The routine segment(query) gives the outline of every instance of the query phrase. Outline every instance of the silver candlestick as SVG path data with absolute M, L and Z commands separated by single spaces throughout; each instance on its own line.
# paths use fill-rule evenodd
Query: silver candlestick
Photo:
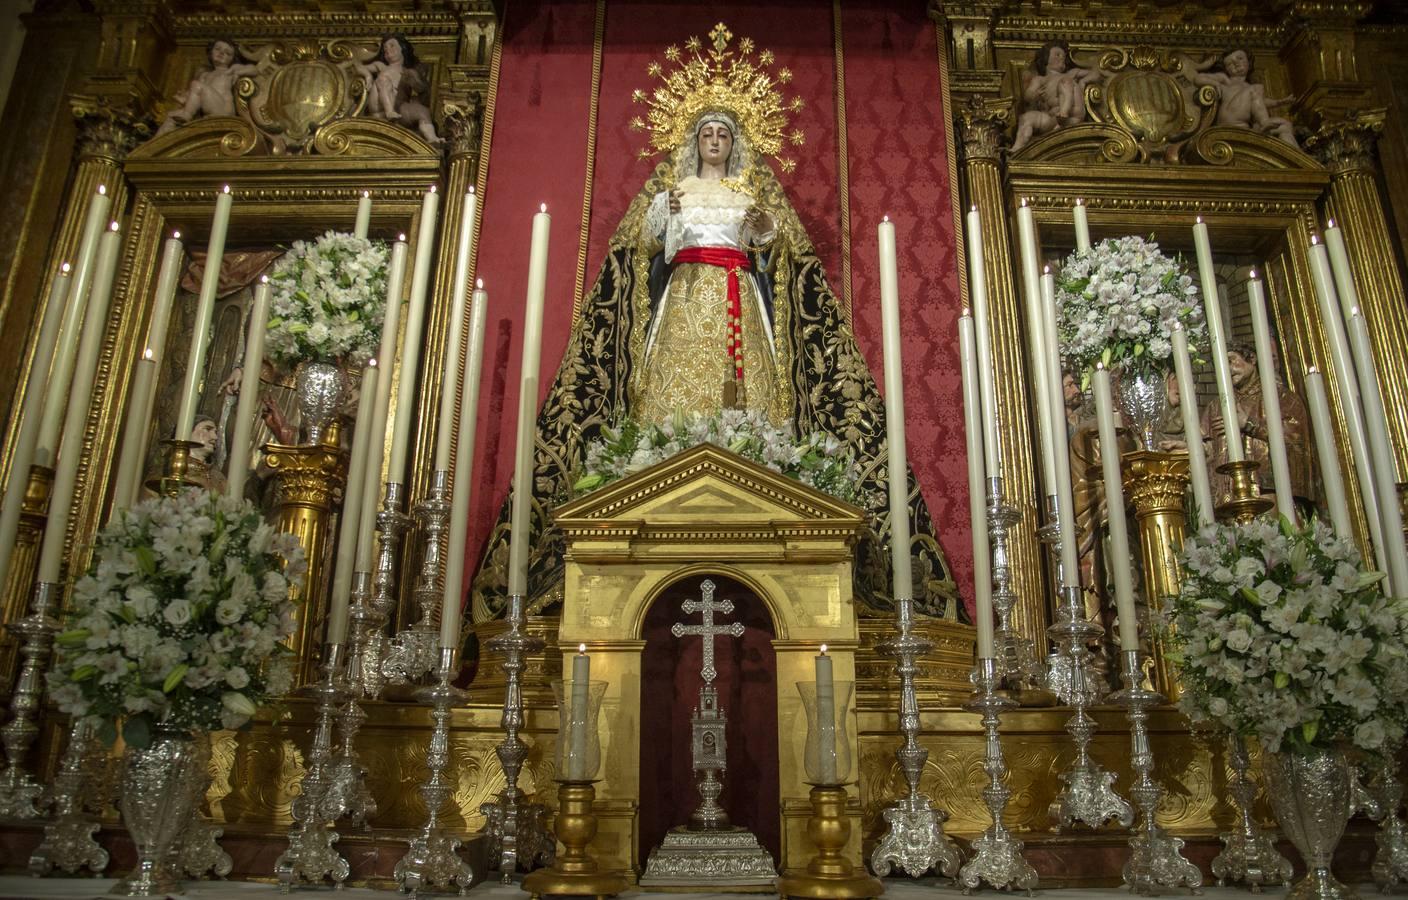
M 894 865 L 915 879 L 932 868 L 951 878 L 956 874 L 961 863 L 960 852 L 942 828 L 948 813 L 935 807 L 918 787 L 929 751 L 918 742 L 920 726 L 919 708 L 914 684 L 918 658 L 932 649 L 933 643 L 912 632 L 913 598 L 904 597 L 897 600 L 896 634 L 876 647 L 877 651 L 895 659 L 900 683 L 899 725 L 904 741 L 895 753 L 907 785 L 907 794 L 887 807 L 883 814 L 887 829 L 874 849 L 870 860 L 872 872 L 881 877 L 888 875 Z
M 551 865 L 555 855 L 556 840 L 544 824 L 546 810 L 543 805 L 528 802 L 525 794 L 518 786 L 518 778 L 529 749 L 518 737 L 524 722 L 521 678 L 528 655 L 543 650 L 545 643 L 543 639 L 527 631 L 524 613 L 524 597 L 511 595 L 506 619 L 508 630 L 486 642 L 487 649 L 502 654 L 506 685 L 501 724 L 506 736 L 495 749 L 507 782 L 495 801 L 481 805 L 481 811 L 486 817 L 484 832 L 488 838 L 491 867 L 497 864 L 503 883 L 509 883 L 516 869 L 529 870 L 537 863 Z
M 379 550 L 371 582 L 370 611 L 366 618 L 360 653 L 360 683 L 363 695 L 369 699 L 379 698 L 384 684 L 382 669 L 387 650 L 385 628 L 397 601 L 398 565 L 402 540 L 412 521 L 405 511 L 405 486 L 397 482 L 386 482 L 382 509 L 376 515 L 376 528 L 380 535 Z
M 49 875 L 55 868 L 72 875 L 85 867 L 100 875 L 109 864 L 109 854 L 92 838 L 102 825 L 85 810 L 84 798 L 87 778 L 84 772 L 84 763 L 91 744 L 90 730 L 83 719 L 75 719 L 71 725 L 68 745 L 53 786 L 54 819 L 44 827 L 44 838 L 29 858 L 29 870 L 36 876 Z
M 997 889 L 1014 887 L 1031 893 L 1037 884 L 1037 873 L 1022 855 L 1023 844 L 1006 829 L 1003 818 L 1011 793 L 1004 781 L 1007 772 L 999 729 L 1001 711 L 1017 706 L 1014 700 L 999 692 L 1001 682 L 996 659 L 980 658 L 973 676 L 975 691 L 964 705 L 965 709 L 981 713 L 986 740 L 984 770 L 990 781 L 982 792 L 993 822 L 986 831 L 972 842 L 972 855 L 959 871 L 958 882 L 966 895 L 985 882 Z
M 1042 666 L 1035 654 L 1032 642 L 1016 634 L 1011 626 L 1011 614 L 1018 596 L 1012 586 L 1009 530 L 1021 518 L 1018 509 L 1006 501 L 1002 476 L 988 477 L 987 512 L 992 564 L 992 598 L 996 621 L 994 635 L 998 677 L 1011 689 L 1031 691 L 1039 690 L 1043 679 Z
M 323 811 L 328 787 L 334 712 L 337 704 L 346 694 L 339 675 L 343 644 L 328 644 L 323 679 L 303 690 L 317 699 L 317 717 L 305 773 L 301 782 L 299 795 L 293 799 L 291 810 L 294 823 L 289 832 L 289 846 L 274 864 L 282 891 L 286 893 L 299 881 L 321 882 L 330 877 L 338 889 L 350 874 L 350 865 L 333 847 L 340 835 L 329 827 L 331 819 Z
M 19 651 L 23 661 L 11 701 L 12 718 L 0 731 L 9 767 L 0 776 L 0 818 L 31 819 L 41 816 L 45 805 L 42 785 L 36 782 L 25 767 L 25 758 L 39 731 L 35 718 L 42 703 L 43 693 L 42 677 L 49 665 L 54 637 L 58 630 L 58 625 L 51 613 L 59 608 L 61 589 L 57 583 L 36 582 L 29 615 L 7 626 L 21 643 Z
M 1276 848 L 1273 836 L 1257 827 L 1250 813 L 1257 789 L 1249 777 L 1250 761 L 1243 738 L 1234 734 L 1227 734 L 1227 745 L 1234 778 L 1229 786 L 1239 812 L 1238 829 L 1220 834 L 1224 848 L 1211 862 L 1210 867 L 1220 887 L 1230 881 L 1244 883 L 1254 892 L 1259 892 L 1262 886 L 1288 883 L 1293 873 L 1292 865 Z
M 1381 892 L 1387 893 L 1394 885 L 1408 882 L 1408 832 L 1400 813 L 1403 804 L 1404 788 L 1397 776 L 1398 762 L 1391 750 L 1378 762 L 1371 788 L 1377 795 L 1382 816 L 1376 841 L 1378 849 L 1371 870 L 1374 879 Z
M 438 821 L 439 812 L 451 793 L 451 785 L 443 776 L 449 760 L 449 722 L 453 706 L 463 701 L 465 692 L 451 685 L 450 679 L 454 670 L 454 648 L 440 648 L 439 653 L 437 683 L 416 692 L 417 699 L 432 706 L 433 728 L 426 760 L 429 777 L 419 788 L 427 809 L 427 819 L 419 834 L 410 840 L 408 850 L 394 868 L 393 875 L 401 890 L 416 898 L 420 889 L 433 886 L 457 887 L 460 895 L 466 894 L 472 882 L 473 873 L 470 866 L 455 852 L 462 842 L 440 827 Z
M 415 506 L 414 514 L 421 526 L 420 531 L 424 541 L 424 550 L 420 569 L 413 593 L 420 608 L 420 619 L 416 624 L 402 631 L 392 640 L 382 667 L 383 676 L 390 683 L 405 684 L 434 673 L 438 664 L 440 631 L 439 627 L 443 594 L 440 588 L 444 559 L 442 545 L 450 514 L 448 471 L 436 471 L 429 494 Z
M 1182 840 L 1169 835 L 1157 824 L 1156 815 L 1163 790 L 1152 777 L 1154 761 L 1147 730 L 1148 708 L 1164 702 L 1161 694 L 1144 688 L 1140 649 L 1134 648 L 1121 650 L 1124 687 L 1110 696 L 1110 701 L 1127 707 L 1131 729 L 1132 765 L 1136 778 L 1130 792 L 1139 810 L 1140 821 L 1129 841 L 1131 854 L 1123 869 L 1123 880 L 1135 893 L 1156 894 L 1160 889 L 1185 886 L 1196 891 L 1202 884 L 1201 870 L 1181 855 Z
M 361 826 L 378 811 L 377 803 L 366 783 L 366 771 L 356 750 L 356 739 L 367 717 L 358 700 L 368 695 L 368 683 L 380 686 L 380 682 L 366 664 L 369 657 L 368 647 L 380 633 L 375 612 L 368 605 L 370 574 L 365 572 L 354 573 L 349 608 L 349 633 L 352 637 L 352 649 L 346 672 L 339 685 L 343 690 L 343 703 L 337 713 L 338 748 L 327 764 L 326 785 L 321 807 L 323 817 L 332 822 L 346 816 L 354 826 Z

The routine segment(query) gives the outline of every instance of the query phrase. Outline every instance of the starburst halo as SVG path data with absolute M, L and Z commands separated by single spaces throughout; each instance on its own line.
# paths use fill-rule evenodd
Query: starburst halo
M 788 128 L 788 114 L 800 112 L 804 104 L 800 97 L 784 98 L 778 86 L 790 83 L 793 75 L 785 66 L 773 74 L 767 70 L 776 60 L 771 51 L 757 52 L 752 38 L 741 38 L 733 50 L 729 46 L 735 36 L 720 22 L 708 34 L 712 47 L 706 51 L 699 37 L 689 37 L 682 48 L 672 45 L 663 54 L 671 70 L 654 60 L 647 66 L 647 74 L 659 84 L 652 90 L 635 89 L 632 100 L 648 107 L 647 115 L 634 117 L 629 124 L 633 131 L 650 131 L 649 146 L 639 151 L 640 158 L 648 159 L 656 153 L 671 151 L 691 136 L 691 130 L 702 113 L 717 110 L 730 114 L 744 131 L 755 151 L 775 158 L 782 172 L 793 172 L 797 163 L 783 154 L 787 146 L 802 146 L 806 136 L 800 128 Z

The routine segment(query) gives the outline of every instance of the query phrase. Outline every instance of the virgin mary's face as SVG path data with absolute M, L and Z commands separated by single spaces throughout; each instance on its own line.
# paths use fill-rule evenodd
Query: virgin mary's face
M 730 157 L 733 143 L 733 136 L 728 126 L 720 122 L 708 122 L 699 129 L 697 140 L 699 157 L 702 163 L 713 165 L 725 165 Z

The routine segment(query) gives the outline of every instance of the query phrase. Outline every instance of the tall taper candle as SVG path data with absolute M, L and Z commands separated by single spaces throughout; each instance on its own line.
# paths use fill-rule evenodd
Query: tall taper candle
M 358 486 L 348 481 L 348 490 L 360 490 L 363 496 L 355 545 L 356 560 L 354 572 L 368 572 L 375 542 L 375 517 L 379 506 L 393 370 L 388 360 L 396 359 L 396 342 L 407 257 L 406 237 L 402 234 L 393 245 L 387 283 L 387 300 L 378 357 L 379 371 L 371 420 L 368 425 L 369 439 L 366 468 L 362 482 Z
M 1092 246 L 1086 209 L 1083 199 L 1077 198 L 1072 210 L 1077 252 L 1085 252 L 1090 250 Z
M 1216 520 L 1201 426 L 1198 413 L 1196 388 L 1193 378 L 1186 333 L 1181 323 L 1175 322 L 1172 331 L 1173 356 L 1180 398 L 1180 411 L 1189 458 L 1189 469 L 1199 526 L 1214 524 Z
M 1349 334 L 1360 384 L 1360 390 L 1377 493 L 1380 497 L 1397 499 L 1395 459 L 1387 428 L 1388 419 L 1381 395 L 1378 375 L 1365 318 L 1356 307 L 1349 317 Z M 1381 557 L 1387 560 L 1392 596 L 1399 597 L 1408 596 L 1408 548 L 1405 544 L 1399 503 L 1390 501 L 1380 505 L 1379 512 L 1384 539 Z
M 462 368 L 463 331 L 467 305 L 472 236 L 475 228 L 476 208 L 476 196 L 472 189 L 463 197 L 461 226 L 458 235 L 454 277 L 451 295 L 451 316 L 448 327 L 437 429 L 437 439 L 434 465 L 435 471 L 449 471 L 452 461 L 452 443 L 455 432 L 454 415 L 458 407 L 455 387 Z
M 363 370 L 350 456 L 343 507 L 339 516 L 339 533 L 330 599 L 326 640 L 330 644 L 342 644 L 346 637 L 351 586 L 358 548 L 359 531 L 366 494 L 364 487 L 372 442 L 383 442 L 384 436 L 373 433 L 374 408 L 380 371 L 374 358 Z
M 1055 446 L 1051 432 L 1050 394 L 1046 387 L 1046 366 L 1043 354 L 1040 272 L 1037 260 L 1038 249 L 1033 212 L 1023 197 L 1017 212 L 1021 270 L 1027 319 L 1027 339 L 1029 355 L 1029 379 L 1031 390 L 1038 406 L 1038 430 L 1042 472 L 1041 492 L 1056 492 Z
M 573 658 L 569 709 L 572 729 L 570 734 L 567 779 L 577 781 L 586 779 L 587 720 L 589 708 L 590 658 L 586 653 L 585 644 L 579 644 L 579 651 Z
M 526 595 L 530 539 L 530 522 L 533 476 L 535 465 L 535 436 L 541 335 L 551 220 L 544 206 L 533 218 L 524 322 L 518 422 L 517 427 L 511 522 L 509 574 L 509 595 Z
M 94 266 L 100 239 L 109 223 L 107 215 L 111 201 L 103 185 L 90 200 L 69 288 L 67 302 L 59 331 L 58 341 L 49 370 L 38 434 L 33 455 L 33 463 L 52 468 L 57 451 L 67 405 L 72 394 L 70 387 L 80 335 L 80 328 L 88 302 L 94 275 Z
M 356 238 L 367 238 L 369 231 L 372 204 L 369 191 L 364 191 L 359 199 L 357 209 L 353 233 Z
M 1352 519 L 1343 480 L 1340 460 L 1334 437 L 1334 433 L 1323 374 L 1314 366 L 1307 371 L 1304 381 L 1307 405 L 1311 421 L 1316 449 L 1318 466 L 1332 525 L 1339 536 L 1352 539 L 1353 532 Z
M 82 333 L 79 337 L 71 387 L 72 397 L 67 406 L 58 453 L 54 457 L 54 477 L 47 520 L 39 557 L 38 582 L 58 583 L 72 504 L 77 484 L 78 461 L 84 449 L 83 442 L 101 348 L 105 340 L 107 319 L 121 238 L 116 221 L 111 228 L 100 240 L 94 271 L 91 294 L 85 313 Z
M 892 591 L 895 599 L 912 598 L 912 563 L 910 546 L 908 471 L 907 467 L 900 329 L 896 243 L 894 225 L 886 218 L 878 227 L 879 273 L 884 354 L 884 370 L 892 572 Z
M 59 338 L 61 323 L 65 317 L 71 279 L 69 263 L 64 263 L 52 283 L 36 342 L 23 400 L 20 424 L 12 457 L 10 475 L 5 486 L 3 504 L 0 508 L 0 591 L 4 590 L 7 581 L 10 558 L 13 552 L 36 445 L 50 368 Z
M 1059 536 L 1059 547 L 1063 573 L 1068 586 L 1079 586 L 1079 560 L 1075 523 L 1073 489 L 1070 462 L 1068 427 L 1065 411 L 1064 391 L 1057 333 L 1054 277 L 1047 266 L 1042 278 L 1042 317 L 1043 359 L 1046 367 L 1042 375 L 1048 394 L 1048 409 L 1053 441 L 1054 469 L 1056 476 L 1054 488 L 1061 510 Z
M 1359 300 L 1345 241 L 1342 231 L 1332 219 L 1327 221 L 1327 226 L 1324 232 L 1324 241 L 1342 313 L 1347 316 L 1350 310 L 1359 306 Z
M 135 503 L 140 494 L 157 385 L 157 375 L 166 344 L 166 338 L 184 254 L 179 231 L 166 241 L 157 280 L 151 321 L 145 345 L 136 365 L 129 409 L 126 415 L 112 502 L 113 511 L 126 509 Z
M 262 368 L 271 292 L 268 276 L 262 276 L 254 294 L 253 305 L 247 330 L 235 426 L 230 447 L 227 495 L 238 499 L 243 497 L 252 461 L 253 425 L 260 405 L 259 378 Z
M 837 722 L 832 660 L 827 654 L 827 645 L 822 644 L 818 655 L 814 660 L 817 714 L 819 781 L 823 784 L 835 784 L 838 780 L 836 759 L 837 747 Z
M 232 204 L 230 188 L 227 184 L 217 196 L 196 314 L 181 395 L 181 404 L 174 436 L 178 440 L 190 440 L 205 373 L 210 331 Z
M 986 484 L 983 461 L 981 403 L 977 390 L 978 368 L 975 357 L 974 323 L 966 310 L 959 320 L 960 350 L 965 421 L 970 517 L 974 564 L 975 619 L 977 635 L 977 654 L 979 658 L 992 658 L 994 654 L 994 624 L 992 604 L 990 567 L 990 550 L 987 529 L 985 494 Z
M 1120 453 L 1116 432 L 1109 372 L 1098 364 L 1092 387 L 1096 408 L 1104 489 L 1107 509 L 1111 567 L 1114 581 L 1121 650 L 1138 649 L 1138 626 L 1133 593 L 1132 567 L 1135 563 L 1130 553 L 1124 498 L 1120 470 Z
M 405 332 L 400 359 L 396 409 L 387 477 L 388 482 L 401 483 L 406 477 L 406 460 L 409 452 L 411 423 L 415 419 L 418 395 L 417 382 L 431 265 L 435 253 L 434 240 L 439 196 L 433 185 L 424 196 L 421 211 Z
M 1269 321 L 1263 289 L 1260 281 L 1253 270 L 1248 283 L 1248 299 L 1251 315 L 1258 370 L 1263 399 L 1263 411 L 1266 422 L 1268 453 L 1271 466 L 1278 513 L 1293 522 L 1297 521 L 1291 483 L 1277 379 L 1271 342 Z
M 440 646 L 447 648 L 458 645 L 467 550 L 466 546 L 477 424 L 477 406 L 480 389 L 483 347 L 488 299 L 481 280 L 472 296 L 471 323 L 462 384 L 459 435 L 455 453 L 452 487 L 452 500 L 441 624 Z
M 980 402 L 979 413 L 983 429 L 982 447 L 985 477 L 997 477 L 1001 475 L 997 404 L 995 393 L 994 363 L 992 353 L 984 252 L 980 212 L 975 205 L 967 215 L 967 258 L 969 273 L 969 291 L 972 298 L 978 372 L 977 395 Z
M 1207 225 L 1198 217 L 1193 228 L 1196 255 L 1205 309 L 1205 316 L 1210 342 L 1210 350 L 1225 433 L 1228 461 L 1241 461 L 1245 458 L 1244 447 L 1237 411 L 1235 392 L 1227 356 L 1227 346 L 1212 259 Z

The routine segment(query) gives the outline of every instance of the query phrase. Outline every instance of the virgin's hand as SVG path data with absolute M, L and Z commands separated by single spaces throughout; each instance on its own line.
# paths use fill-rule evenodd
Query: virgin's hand
M 682 208 L 681 201 L 681 191 L 678 189 L 672 189 L 669 193 L 669 201 L 668 199 L 669 210 L 671 214 L 679 214 Z
M 218 389 L 218 393 L 232 396 L 236 396 L 239 394 L 242 375 L 242 367 L 235 367 Z

